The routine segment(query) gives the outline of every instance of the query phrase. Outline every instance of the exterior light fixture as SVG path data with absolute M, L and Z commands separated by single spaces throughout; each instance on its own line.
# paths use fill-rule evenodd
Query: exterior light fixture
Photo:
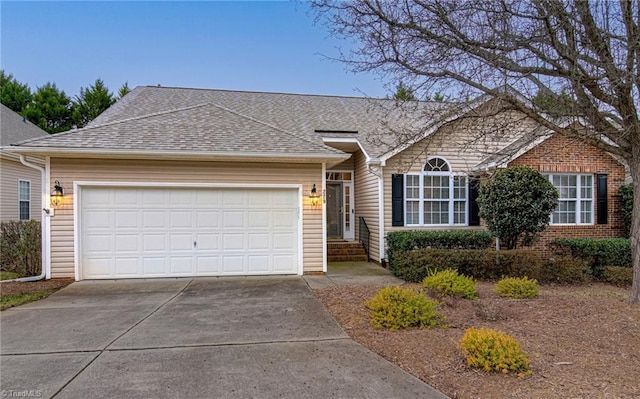
M 317 206 L 319 202 L 319 198 L 320 198 L 317 192 L 316 184 L 313 184 L 309 197 L 311 205 L 315 207 Z
M 64 190 L 62 186 L 60 185 L 59 181 L 55 180 L 54 187 L 51 193 L 51 204 L 54 206 L 58 206 L 62 203 L 64 195 Z

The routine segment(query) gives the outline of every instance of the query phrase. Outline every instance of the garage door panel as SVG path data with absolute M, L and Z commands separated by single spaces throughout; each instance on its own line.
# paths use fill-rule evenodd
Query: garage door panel
M 272 258 L 273 260 L 273 267 L 274 265 L 273 271 L 279 273 L 285 273 L 293 268 L 297 262 L 297 259 L 290 255 L 282 255 L 274 254 Z
M 143 252 L 158 251 L 165 251 L 168 249 L 166 243 L 166 239 L 165 234 L 143 234 L 143 240 L 142 238 L 143 246 Z
M 115 238 L 115 251 L 118 253 L 128 252 L 132 252 L 136 253 L 140 251 L 139 236 L 134 234 L 118 234 Z
M 128 258 L 119 257 L 115 259 L 115 273 L 116 277 L 134 277 L 141 273 L 140 258 L 136 257 Z
M 106 196 L 110 192 L 114 199 L 114 204 L 120 207 L 128 205 L 134 205 L 134 207 L 139 203 L 139 197 L 140 193 L 136 190 L 132 189 L 124 189 L 115 191 L 105 188 L 101 190 L 106 191 Z M 83 203 L 84 201 L 84 194 L 83 196 Z
M 155 227 L 159 228 L 166 229 L 165 215 L 164 211 L 144 211 L 142 215 L 143 215 L 143 228 L 151 228 Z
M 92 229 L 96 229 L 101 228 L 110 229 L 112 225 L 112 217 L 111 219 L 112 212 L 106 211 L 95 210 L 90 212 L 87 216 L 88 216 L 87 221 L 87 227 Z
M 273 233 L 273 243 L 272 247 L 276 250 L 291 250 L 295 247 L 296 243 L 296 235 L 289 233 Z
M 235 228 L 233 227 L 244 228 L 245 226 L 245 211 L 223 211 L 223 227 L 226 228 Z
M 248 255 L 248 271 L 251 273 L 260 273 L 264 272 L 265 273 L 270 271 L 270 255 Z
M 284 228 L 289 229 L 296 224 L 297 218 L 297 212 L 291 211 L 273 211 L 273 219 L 272 223 L 273 227 L 278 228 Z
M 189 229 L 193 227 L 192 215 L 192 211 L 170 211 L 170 228 L 174 229 L 181 228 L 185 228 Z
M 115 217 L 115 224 L 116 228 L 121 229 L 136 229 L 140 227 L 139 216 L 139 212 L 135 211 L 120 211 L 116 210 L 114 213 Z
M 166 275 L 166 263 L 167 259 L 164 257 L 144 257 L 143 260 L 143 272 L 145 275 L 156 276 L 162 276 Z
M 268 228 L 271 222 L 270 212 L 266 210 L 261 210 L 259 211 L 248 211 L 248 227 L 253 228 L 259 228 L 257 227 Z
M 194 248 L 192 234 L 188 233 L 186 234 L 170 234 L 170 249 L 173 251 L 190 251 Z
M 220 247 L 219 243 L 220 235 L 216 234 L 197 234 L 196 236 L 197 248 L 200 250 L 210 250 L 217 251 Z
M 186 257 L 170 257 L 170 270 L 171 274 L 178 274 L 193 275 L 193 270 L 192 265 L 193 259 L 190 255 Z
M 299 258 L 299 195 L 296 189 L 197 188 L 81 187 L 80 204 L 80 233 L 81 269 L 83 278 L 116 278 L 266 274 L 297 274 Z
M 198 256 L 196 262 L 196 273 L 204 275 L 214 275 L 219 274 L 220 270 L 219 269 L 219 256 Z
M 225 274 L 244 274 L 244 255 L 223 255 L 222 258 L 222 272 Z
M 256 233 L 254 234 L 249 234 L 248 241 L 248 250 L 268 250 L 270 247 L 269 233 Z
M 227 251 L 242 250 L 245 246 L 244 234 L 242 233 L 230 234 L 232 233 L 224 233 L 223 236 L 223 246 L 222 250 Z

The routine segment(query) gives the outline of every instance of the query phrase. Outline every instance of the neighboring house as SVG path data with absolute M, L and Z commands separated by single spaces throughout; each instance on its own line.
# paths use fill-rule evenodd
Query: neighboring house
M 5 151 L 6 146 L 25 140 L 49 136 L 49 134 L 0 103 L 0 222 L 18 220 L 41 220 L 42 210 L 42 175 L 40 171 L 26 166 L 21 163 L 19 155 Z M 44 160 L 40 157 L 28 157 L 27 161 L 44 168 Z
M 66 193 L 51 219 L 48 276 L 82 279 L 273 274 L 302 274 L 326 272 L 328 242 L 364 239 L 364 221 L 368 227 L 370 258 L 381 263 L 385 257 L 385 237 L 388 232 L 401 229 L 482 228 L 477 209 L 477 180 L 499 167 L 514 164 L 528 164 L 547 174 L 560 189 L 562 199 L 549 234 L 611 236 L 622 235 L 622 225 L 616 213 L 615 195 L 624 178 L 624 166 L 605 152 L 553 137 L 522 115 L 502 109 L 497 101 L 484 96 L 468 104 L 417 102 L 399 104 L 395 101 L 360 98 L 157 87 L 138 87 L 84 128 L 26 142 L 13 148 L 13 152 L 47 157 L 48 188 L 53 190 L 52 181 L 59 181 Z

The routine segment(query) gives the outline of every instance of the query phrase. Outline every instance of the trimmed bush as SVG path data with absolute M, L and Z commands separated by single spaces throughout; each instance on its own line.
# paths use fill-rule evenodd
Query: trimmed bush
M 496 282 L 495 291 L 499 296 L 517 299 L 528 299 L 535 298 L 538 294 L 538 285 L 536 280 L 525 277 L 520 278 L 510 277 L 506 277 Z
M 489 230 L 496 236 L 500 238 L 501 244 L 508 249 L 514 249 L 520 244 L 529 245 L 538 233 L 542 232 L 549 223 L 551 213 L 557 205 L 558 192 L 549 179 L 530 167 L 522 166 L 516 166 L 497 170 L 485 183 L 481 185 L 477 201 L 479 206 L 479 214 L 485 221 Z
M 633 268 L 614 266 L 605 266 L 603 273 L 603 277 L 605 281 L 611 284 L 624 287 L 632 285 L 633 279 Z
M 522 350 L 520 344 L 511 336 L 503 332 L 496 330 L 483 328 L 477 329 L 472 327 L 466 330 L 462 338 L 459 343 L 459 346 L 466 358 L 467 364 L 472 367 L 480 368 L 488 372 L 496 372 L 507 373 L 512 372 L 525 373 L 529 374 L 529 359 L 527 353 Z
M 14 272 L 22 276 L 31 276 L 40 274 L 41 270 L 41 231 L 40 222 L 33 220 L 28 221 L 12 221 L 0 223 L 0 270 L 10 272 Z
M 582 259 L 590 263 L 590 274 L 595 277 L 601 277 L 605 266 L 615 266 L 630 267 L 632 266 L 630 239 L 620 238 L 594 239 L 587 238 L 563 238 L 552 241 L 551 246 L 558 254 L 569 254 L 574 257 Z
M 543 269 L 540 275 L 539 281 L 545 283 L 570 284 L 582 284 L 590 279 L 590 267 L 588 262 L 582 259 L 571 257 L 573 256 L 556 256 L 558 257 L 553 257 L 544 262 Z
M 407 281 L 420 282 L 433 271 L 439 271 L 449 269 L 454 269 L 459 273 L 476 279 L 497 280 L 504 276 L 519 277 L 526 277 L 538 279 L 542 270 L 543 262 L 541 256 L 531 251 L 517 250 L 503 251 L 497 252 L 493 250 L 457 250 L 435 249 L 420 249 L 422 250 L 404 251 L 397 254 L 394 262 L 390 264 L 390 270 L 394 275 Z
M 405 230 L 403 231 L 397 231 L 387 234 L 388 257 L 389 262 L 393 263 L 396 253 L 409 250 L 434 248 L 437 249 L 484 249 L 489 247 L 494 239 L 488 231 L 463 230 L 426 231 L 422 230 Z
M 444 322 L 444 317 L 436 309 L 439 303 L 426 297 L 423 293 L 418 293 L 410 289 L 396 286 L 390 286 L 382 289 L 365 304 L 372 312 L 370 322 L 375 329 L 387 328 L 394 331 L 400 328 L 415 327 L 421 328 L 434 327 L 440 325 Z
M 438 294 L 443 296 L 460 297 L 468 299 L 474 299 L 478 297 L 477 295 L 475 283 L 472 278 L 461 275 L 455 270 L 451 269 L 447 269 L 439 272 L 432 271 L 427 277 L 425 277 L 422 283 L 423 286 L 432 290 Z

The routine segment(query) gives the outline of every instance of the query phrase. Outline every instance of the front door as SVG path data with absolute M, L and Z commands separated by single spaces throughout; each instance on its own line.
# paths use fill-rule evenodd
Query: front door
M 327 182 L 326 200 L 327 205 L 326 210 L 327 236 L 328 238 L 339 239 L 343 239 L 343 196 L 342 183 L 331 183 Z

